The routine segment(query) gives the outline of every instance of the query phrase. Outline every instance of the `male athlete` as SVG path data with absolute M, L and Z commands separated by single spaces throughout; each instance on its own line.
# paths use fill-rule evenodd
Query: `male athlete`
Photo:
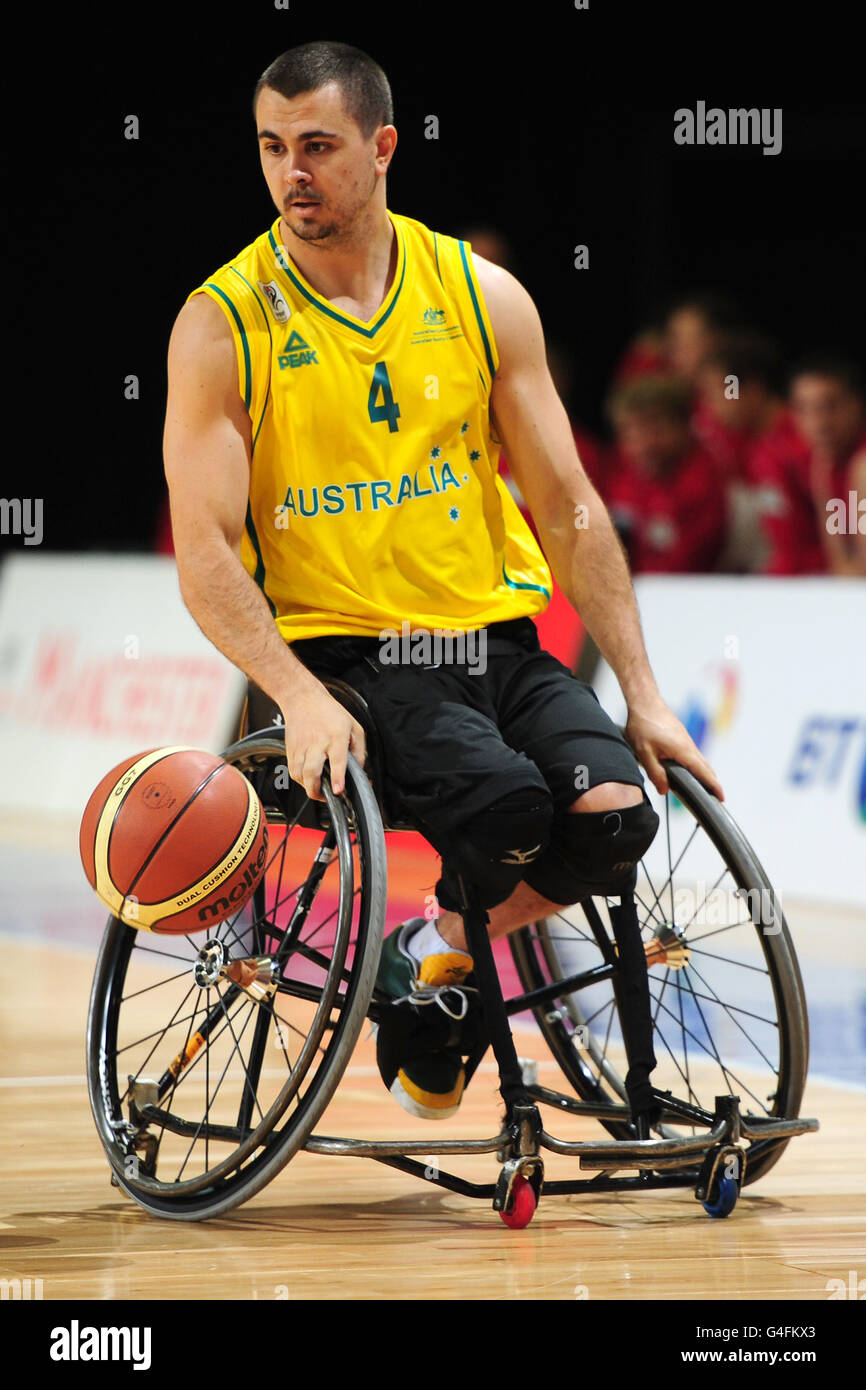
M 476 1007 L 456 875 L 475 884 L 494 938 L 597 892 L 618 893 L 635 886 L 635 867 L 659 826 L 643 788 L 638 759 L 660 793 L 668 789 L 661 758 L 676 758 L 721 797 L 714 772 L 661 698 L 649 667 L 623 550 L 577 456 L 569 424 L 548 372 L 539 315 L 513 275 L 473 254 L 469 246 L 386 208 L 386 176 L 397 142 L 388 79 L 366 53 L 339 43 L 313 43 L 284 52 L 262 75 L 253 98 L 261 165 L 278 217 L 267 230 L 191 294 L 176 320 L 170 343 L 165 455 L 181 593 L 202 631 L 251 679 L 250 728 L 283 713 L 289 774 L 318 800 L 326 760 L 335 793 L 344 789 L 348 749 L 364 763 L 364 731 L 319 679 L 339 675 L 366 698 L 381 741 L 388 794 L 442 856 L 437 920 L 411 919 L 386 938 L 377 983 L 394 1007 L 382 1010 L 377 1047 L 383 1080 L 405 1109 L 433 1120 L 454 1113 L 464 1086 L 469 1016 Z M 619 679 L 629 708 L 625 741 L 590 689 L 540 646 L 533 618 L 551 599 L 551 570 Z M 487 662 L 385 663 L 382 634 L 402 631 L 405 620 L 413 630 L 474 632 Z M 543 553 L 496 472 L 500 443 L 537 526 Z

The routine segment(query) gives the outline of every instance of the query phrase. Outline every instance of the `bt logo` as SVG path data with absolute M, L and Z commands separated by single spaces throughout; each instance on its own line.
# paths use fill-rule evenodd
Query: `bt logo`
M 807 787 L 819 784 L 832 787 L 838 784 L 844 771 L 847 775 L 853 764 L 855 771 L 855 802 L 860 819 L 866 822 L 866 737 L 861 742 L 862 763 L 857 770 L 857 747 L 866 731 L 866 719 L 855 716 L 828 716 L 814 715 L 806 718 L 801 725 L 788 771 L 788 781 L 796 787 Z

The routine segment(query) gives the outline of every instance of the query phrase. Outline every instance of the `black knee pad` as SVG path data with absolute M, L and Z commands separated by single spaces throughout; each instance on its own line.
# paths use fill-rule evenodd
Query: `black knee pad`
M 551 829 L 550 844 L 544 855 L 535 860 L 524 877 L 528 885 L 554 903 L 568 905 L 592 893 L 617 893 L 634 887 L 637 864 L 652 842 L 659 826 L 659 818 L 645 796 L 641 804 L 610 811 L 563 813 L 556 818 Z
M 526 874 L 527 870 L 548 848 L 554 816 L 552 797 L 533 787 L 523 787 L 507 794 L 462 824 L 454 837 L 454 852 L 443 856 L 443 874 L 437 886 L 437 898 L 441 907 L 453 911 L 460 911 L 458 873 L 475 885 L 481 905 L 486 909 L 506 900 Z

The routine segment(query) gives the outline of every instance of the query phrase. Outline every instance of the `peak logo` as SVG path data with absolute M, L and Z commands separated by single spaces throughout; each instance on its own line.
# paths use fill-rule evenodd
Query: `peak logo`
M 282 354 L 279 354 L 278 359 L 280 370 L 313 364 L 318 365 L 318 360 L 316 350 L 310 348 L 308 344 L 297 331 L 293 331 L 287 341 Z

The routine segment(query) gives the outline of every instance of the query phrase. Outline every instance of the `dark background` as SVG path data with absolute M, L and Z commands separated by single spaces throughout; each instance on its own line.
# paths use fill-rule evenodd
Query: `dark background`
M 13 133 L 13 243 L 7 271 L 20 390 L 7 405 L 24 427 L 24 445 L 5 451 L 3 495 L 44 496 L 45 546 L 54 550 L 148 547 L 164 493 L 161 457 L 166 349 L 173 319 L 191 289 L 268 227 L 275 214 L 259 169 L 249 98 L 258 75 L 280 51 L 320 37 L 357 44 L 383 65 L 392 85 L 399 142 L 389 176 L 388 205 L 445 233 L 459 233 L 475 222 L 495 223 L 515 248 L 515 272 L 536 299 L 548 337 L 566 349 L 575 367 L 570 406 L 578 422 L 600 432 L 609 375 L 628 339 L 674 291 L 713 287 L 735 295 L 748 321 L 777 334 L 788 357 L 826 345 L 863 360 L 862 325 L 866 288 L 863 206 L 866 117 L 856 39 L 843 4 L 670 5 L 541 3 L 504 8 L 493 4 L 329 4 L 296 0 L 283 12 L 264 0 L 223 7 L 177 0 L 177 4 L 34 12 L 41 31 L 6 55 L 26 79 L 10 128 Z M 711 107 L 783 107 L 783 150 L 773 158 L 753 147 L 680 148 L 673 141 L 673 111 L 702 99 Z M 590 269 L 573 269 L 573 247 L 588 244 Z M 124 377 L 139 376 L 141 400 L 124 400 Z M 139 116 L 140 140 L 124 140 L 124 116 Z M 439 141 L 424 139 L 425 116 L 439 116 Z

